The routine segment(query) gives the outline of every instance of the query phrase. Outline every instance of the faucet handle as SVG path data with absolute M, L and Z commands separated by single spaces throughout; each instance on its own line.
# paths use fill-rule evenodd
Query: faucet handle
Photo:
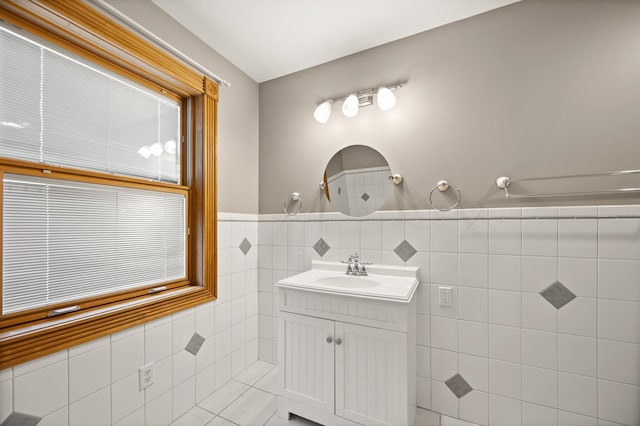
M 367 276 L 368 274 L 368 272 L 366 268 L 366 265 L 370 265 L 372 263 L 361 263 L 356 267 L 357 269 L 358 275 L 363 276 Z
M 341 260 L 341 263 L 350 264 L 353 262 L 353 255 L 349 255 L 348 259 L 346 260 Z

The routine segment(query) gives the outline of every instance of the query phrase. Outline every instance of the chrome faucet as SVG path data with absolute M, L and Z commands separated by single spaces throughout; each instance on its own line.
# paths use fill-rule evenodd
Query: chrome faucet
M 343 261 L 343 263 L 347 263 L 347 268 L 345 274 L 348 275 L 357 275 L 358 273 L 358 254 L 356 253 L 354 254 L 349 256 L 347 261 Z
M 365 265 L 369 265 L 371 263 L 361 263 L 358 256 L 357 252 L 349 256 L 347 261 L 342 261 L 343 263 L 347 263 L 347 268 L 345 274 L 347 275 L 364 276 L 368 275 Z

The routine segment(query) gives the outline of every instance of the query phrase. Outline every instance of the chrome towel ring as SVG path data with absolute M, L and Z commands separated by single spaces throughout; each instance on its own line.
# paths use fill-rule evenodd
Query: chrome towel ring
M 445 180 L 441 180 L 433 187 L 429 193 L 429 202 L 432 208 L 436 209 L 440 211 L 448 211 L 453 209 L 458 206 L 461 200 L 461 192 L 459 188 L 453 184 Z M 457 193 L 457 199 L 453 205 L 447 208 L 441 208 L 436 206 L 433 202 L 432 198 L 434 193 L 436 189 L 440 192 L 446 192 L 449 188 L 453 188 Z
M 283 209 L 286 214 L 290 216 L 294 216 L 298 214 L 301 210 L 303 205 L 302 198 L 300 194 L 296 192 L 293 192 L 284 200 L 283 205 Z M 294 211 L 288 211 L 287 206 L 292 203 L 295 203 L 299 207 Z

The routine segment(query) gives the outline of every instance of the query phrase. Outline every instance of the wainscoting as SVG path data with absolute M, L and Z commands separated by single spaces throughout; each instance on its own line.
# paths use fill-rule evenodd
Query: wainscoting
M 357 221 L 339 214 L 259 215 L 259 359 L 269 362 L 276 360 L 275 294 L 273 284 L 282 278 L 310 268 L 311 259 L 342 260 L 357 250 L 363 261 L 388 264 L 421 266 L 421 281 L 418 297 L 417 382 L 418 406 L 483 425 L 581 425 L 612 424 L 640 425 L 640 234 L 640 206 L 458 210 L 450 212 L 420 211 L 380 212 Z M 458 374 L 474 389 L 458 398 L 446 384 L 447 380 Z M 440 285 L 452 288 L 454 307 L 439 307 L 436 296 Z

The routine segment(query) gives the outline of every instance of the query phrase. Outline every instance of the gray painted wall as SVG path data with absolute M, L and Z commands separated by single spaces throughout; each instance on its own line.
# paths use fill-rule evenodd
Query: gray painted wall
M 258 84 L 226 59 L 208 46 L 149 0 L 109 0 L 109 3 L 146 28 L 208 69 L 232 83 L 231 87 L 220 86 L 218 121 L 218 196 L 218 211 L 242 213 L 258 213 Z
M 502 174 L 517 178 L 640 168 L 640 2 L 636 0 L 528 0 L 261 84 L 260 89 L 260 177 L 259 213 L 280 213 L 283 200 L 293 191 L 303 194 L 305 212 L 333 211 L 317 186 L 332 155 L 346 145 L 367 144 L 384 154 L 393 172 L 403 173 L 404 184 L 393 189 L 394 196 L 382 209 L 429 209 L 426 199 L 429 189 L 444 177 L 459 186 L 463 194 L 462 208 L 531 205 L 615 204 L 640 202 L 639 196 L 559 198 L 532 200 L 507 200 L 495 186 L 495 179 Z M 356 90 L 408 80 L 407 85 L 397 91 L 397 105 L 391 112 L 380 112 L 375 105 L 362 109 L 356 118 L 344 118 L 336 104 L 328 124 L 321 125 L 312 118 L 315 105 L 326 98 L 337 97 Z M 549 180 L 520 188 L 532 191 L 587 190 L 619 185 L 640 187 L 640 175 L 632 179 L 578 179 L 554 188 Z

